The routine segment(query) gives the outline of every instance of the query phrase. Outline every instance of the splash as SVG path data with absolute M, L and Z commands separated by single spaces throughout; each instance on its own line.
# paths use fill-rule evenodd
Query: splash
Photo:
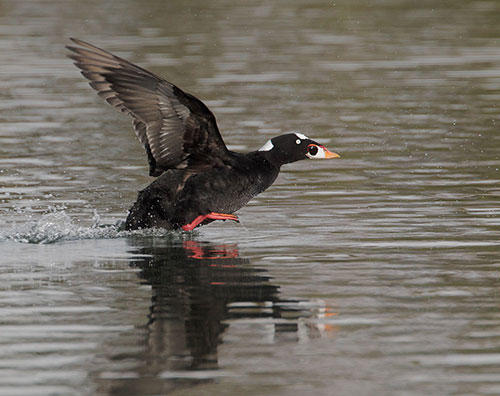
M 20 243 L 43 244 L 49 244 L 61 241 L 89 239 L 108 239 L 119 238 L 127 236 L 161 236 L 170 235 L 174 232 L 161 229 L 153 229 L 130 231 L 123 231 L 124 221 L 118 221 L 114 224 L 101 224 L 100 215 L 95 211 L 91 226 L 83 226 L 78 224 L 63 210 L 58 210 L 43 215 L 38 219 L 32 220 L 5 232 L 0 232 L 0 240 L 12 240 Z

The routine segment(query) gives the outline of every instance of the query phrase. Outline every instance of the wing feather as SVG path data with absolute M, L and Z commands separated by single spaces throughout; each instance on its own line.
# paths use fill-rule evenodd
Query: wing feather
M 77 39 L 71 39 L 77 46 L 66 46 L 71 52 L 69 56 L 101 97 L 108 103 L 120 111 L 129 114 L 133 119 L 133 126 L 138 139 L 145 147 L 148 157 L 151 175 L 158 176 L 166 169 L 190 167 L 194 169 L 218 166 L 225 162 L 228 157 L 228 151 L 219 132 L 215 118 L 211 111 L 198 99 L 152 73 L 104 50 Z

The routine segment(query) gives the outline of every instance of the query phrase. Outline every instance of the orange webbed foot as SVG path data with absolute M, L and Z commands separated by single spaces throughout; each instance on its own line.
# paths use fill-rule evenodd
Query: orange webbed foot
M 205 220 L 207 219 L 216 220 L 231 220 L 236 222 L 240 222 L 237 216 L 232 214 L 228 214 L 212 212 L 210 213 L 205 215 L 201 215 L 195 218 L 192 222 L 181 227 L 185 231 L 191 231 L 198 226 Z

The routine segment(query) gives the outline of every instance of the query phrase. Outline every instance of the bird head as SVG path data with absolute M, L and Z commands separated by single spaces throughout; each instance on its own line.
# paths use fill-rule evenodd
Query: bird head
M 264 153 L 272 162 L 280 166 L 284 164 L 306 159 L 331 159 L 340 157 L 338 154 L 330 151 L 324 146 L 310 139 L 306 136 L 300 133 L 290 133 L 275 137 L 267 141 L 259 150 L 259 151 Z

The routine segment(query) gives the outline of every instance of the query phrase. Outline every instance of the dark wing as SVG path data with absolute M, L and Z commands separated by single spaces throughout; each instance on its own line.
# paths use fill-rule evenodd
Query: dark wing
M 150 165 L 150 175 L 158 176 L 165 170 L 172 168 L 189 168 L 196 169 L 223 165 L 228 156 L 228 151 L 218 130 L 215 118 L 211 111 L 198 99 L 152 73 L 121 58 L 83 41 L 71 38 L 77 46 L 66 46 L 72 52 L 69 56 L 101 97 L 120 111 L 132 115 L 134 128 L 138 138 L 145 147 Z

